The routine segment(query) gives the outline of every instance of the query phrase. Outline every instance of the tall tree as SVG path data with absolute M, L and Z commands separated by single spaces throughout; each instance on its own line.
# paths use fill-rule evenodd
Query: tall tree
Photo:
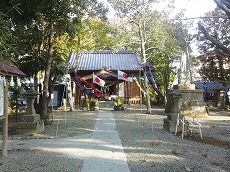
M 25 0 L 21 1 L 14 0 L 10 1 L 4 1 L 1 10 L 5 8 L 14 6 L 14 4 L 18 4 L 19 13 L 14 12 L 10 13 L 10 19 L 12 23 L 13 32 L 15 35 L 18 34 L 18 37 L 23 38 L 18 42 L 23 51 L 20 52 L 20 54 L 25 60 L 25 56 L 40 59 L 36 62 L 40 62 L 43 58 L 45 63 L 40 63 L 41 67 L 40 69 L 45 69 L 45 75 L 43 84 L 43 88 L 41 96 L 42 99 L 41 104 L 41 110 L 40 112 L 41 116 L 45 116 L 47 112 L 48 96 L 48 92 L 50 77 L 51 65 L 53 54 L 53 46 L 54 38 L 60 36 L 63 32 L 67 32 L 69 28 L 65 26 L 70 26 L 69 13 L 71 12 L 70 1 L 64 1 L 58 2 L 54 0 L 48 1 L 31 1 Z M 34 74 L 39 71 L 35 71 L 28 76 L 30 76 Z
M 149 40 L 146 46 L 148 57 L 148 61 L 153 65 L 155 69 L 153 74 L 161 87 L 161 90 L 164 90 L 164 95 L 167 95 L 167 92 L 171 85 L 174 79 L 175 71 L 173 64 L 176 61 L 180 61 L 182 54 L 186 54 L 188 57 L 188 61 L 190 60 L 190 36 L 187 29 L 188 28 L 187 24 L 182 23 L 182 21 L 178 20 L 172 20 L 168 17 L 168 13 L 164 12 L 160 12 L 154 11 L 151 15 L 151 22 L 149 23 L 150 27 L 148 34 Z M 189 63 L 187 61 L 187 67 L 190 68 Z M 189 80 L 190 82 L 190 78 L 186 78 Z
M 203 78 L 212 81 L 217 81 L 226 84 L 230 79 L 229 73 L 230 73 L 229 65 L 230 61 L 230 54 L 226 54 L 226 51 L 225 51 L 211 42 L 206 39 L 206 36 L 203 36 L 203 32 L 199 32 L 198 36 L 199 44 L 198 43 L 200 53 L 203 55 L 199 56 L 199 58 L 202 64 L 202 66 L 199 72 Z M 213 11 L 209 12 L 205 14 L 206 17 L 201 21 L 207 32 L 208 33 L 217 41 L 223 46 L 227 48 L 228 47 L 230 46 L 230 42 L 229 41 L 230 37 L 229 28 L 230 24 L 230 20 L 221 18 L 212 18 L 212 16 L 218 16 L 223 15 L 223 12 L 219 9 L 217 8 Z
M 2 0 L 0 8 L 0 11 L 5 11 L 13 7 L 17 4 L 18 6 L 18 12 L 12 11 L 9 14 L 10 17 L 9 20 L 11 24 L 12 33 L 21 38 L 17 40 L 19 45 L 20 45 L 21 49 L 19 54 L 14 54 L 16 60 L 19 57 L 24 59 L 23 62 L 27 62 L 26 56 L 29 58 L 34 59 L 35 63 L 40 62 L 38 66 L 42 67 L 39 69 L 44 69 L 45 75 L 43 85 L 41 107 L 40 115 L 45 116 L 47 112 L 49 90 L 51 79 L 51 71 L 54 57 L 57 56 L 63 57 L 62 52 L 58 46 L 57 48 L 58 42 L 63 35 L 68 35 L 71 39 L 81 27 L 81 20 L 84 15 L 93 15 L 100 9 L 101 13 L 96 13 L 99 15 L 104 16 L 105 11 L 101 10 L 102 5 L 95 0 L 59 0 L 61 1 L 52 0 L 48 1 L 44 0 L 36 0 L 32 1 L 28 0 Z M 34 71 L 33 75 L 34 74 L 39 71 Z M 62 58 L 54 58 L 57 59 L 64 59 Z M 34 60 L 29 60 L 32 62 Z
M 117 12 L 117 14 L 121 17 L 126 18 L 131 25 L 132 29 L 135 29 L 138 34 L 139 38 L 138 42 L 140 43 L 141 56 L 143 63 L 147 63 L 146 51 L 147 35 L 147 23 L 152 19 L 148 18 L 148 15 L 146 15 L 150 12 L 150 8 L 153 3 L 157 1 L 154 0 L 109 0 L 113 7 Z M 149 90 L 146 75 L 144 84 L 146 89 L 147 97 L 147 112 L 151 114 L 151 106 L 150 101 Z
M 187 46 L 185 46 L 185 37 L 189 37 L 187 31 L 182 23 L 177 22 L 170 20 L 169 15 L 163 12 L 155 11 L 150 10 L 152 5 L 153 7 L 155 1 L 120 1 L 114 0 L 112 2 L 115 9 L 117 10 L 118 14 L 124 20 L 129 22 L 122 25 L 122 36 L 119 35 L 121 40 L 123 35 L 126 41 L 127 42 L 123 41 L 123 48 L 132 49 L 139 51 L 142 59 L 142 62 L 146 63 L 147 62 L 154 66 L 153 75 L 159 83 L 161 90 L 168 90 L 169 86 L 173 79 L 173 68 L 172 64 L 174 60 L 179 59 L 183 51 L 186 52 Z M 150 102 L 148 102 L 150 97 L 148 97 L 147 102 L 147 110 L 150 110 Z M 145 88 L 148 88 L 148 84 L 145 78 Z M 167 93 L 166 92 L 162 92 L 166 97 Z
M 230 2 L 227 0 L 214 0 L 214 1 L 220 9 L 224 12 L 225 12 L 229 19 L 230 19 Z
M 199 22 L 198 25 L 198 29 L 204 34 L 205 38 L 211 42 L 213 42 L 211 43 L 217 47 L 217 48 L 221 49 L 224 53 L 229 54 L 230 54 L 230 48 L 225 46 L 226 45 L 223 45 L 220 41 L 215 39 L 216 38 L 212 36 L 203 25 L 202 22 Z M 227 16 L 229 21 L 230 17 L 230 5 L 229 1 L 225 0 L 214 0 L 214 1 L 217 5 L 219 9 L 221 9 Z M 211 15 L 210 17 L 212 17 Z
M 0 26 L 1 30 L 0 35 L 0 59 L 4 59 L 10 56 L 11 52 L 13 52 L 17 53 L 16 49 L 17 45 L 13 43 L 17 40 L 17 37 L 14 36 L 11 31 L 11 27 L 10 18 L 8 14 L 11 10 L 15 10 L 16 6 L 15 8 L 9 9 L 9 11 L 2 12 L 0 9 Z

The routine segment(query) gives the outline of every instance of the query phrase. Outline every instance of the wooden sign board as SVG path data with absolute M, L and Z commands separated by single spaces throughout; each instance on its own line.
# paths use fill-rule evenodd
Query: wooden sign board
M 4 86 L 3 82 L 0 82 L 0 116 L 3 116 L 4 114 Z

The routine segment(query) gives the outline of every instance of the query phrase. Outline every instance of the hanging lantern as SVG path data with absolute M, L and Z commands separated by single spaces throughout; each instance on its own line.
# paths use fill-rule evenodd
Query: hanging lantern
M 13 76 L 11 76 L 10 86 L 13 87 L 14 85 L 14 83 Z
M 6 81 L 5 76 L 3 76 L 3 81 L 5 87 L 6 85 Z
M 34 78 L 32 76 L 30 79 L 30 83 L 34 83 Z
M 21 83 L 20 78 L 17 77 L 17 84 L 20 88 L 21 87 Z

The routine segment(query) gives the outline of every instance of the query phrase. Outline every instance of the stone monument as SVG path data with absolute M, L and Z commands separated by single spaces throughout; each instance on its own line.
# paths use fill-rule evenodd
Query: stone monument
M 165 110 L 167 114 L 167 119 L 164 119 L 164 121 L 163 128 L 170 132 L 176 133 L 175 132 L 177 123 L 178 113 L 179 115 L 179 120 L 181 120 L 183 116 L 190 115 L 190 117 L 193 115 L 207 116 L 207 114 L 204 101 L 203 100 L 203 90 L 201 90 L 195 89 L 195 84 L 191 84 L 190 77 L 189 67 L 187 67 L 187 56 L 182 56 L 181 61 L 180 68 L 178 71 L 178 84 L 173 86 L 173 90 L 169 90 L 169 92 L 167 96 L 167 104 Z M 178 124 L 177 132 L 183 131 L 182 130 L 182 123 Z M 187 121 L 185 124 L 185 129 L 189 129 L 189 124 Z

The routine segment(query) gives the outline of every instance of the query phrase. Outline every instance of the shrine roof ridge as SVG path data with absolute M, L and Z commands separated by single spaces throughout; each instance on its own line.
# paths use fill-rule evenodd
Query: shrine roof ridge
M 78 63 L 78 70 L 100 70 L 105 67 L 106 67 L 110 70 L 115 70 L 134 71 L 138 71 L 142 70 L 142 65 L 141 60 L 139 56 L 140 55 L 135 52 L 131 51 L 120 51 L 114 52 L 111 50 L 101 50 L 97 51 L 81 51 L 78 55 L 77 59 Z

